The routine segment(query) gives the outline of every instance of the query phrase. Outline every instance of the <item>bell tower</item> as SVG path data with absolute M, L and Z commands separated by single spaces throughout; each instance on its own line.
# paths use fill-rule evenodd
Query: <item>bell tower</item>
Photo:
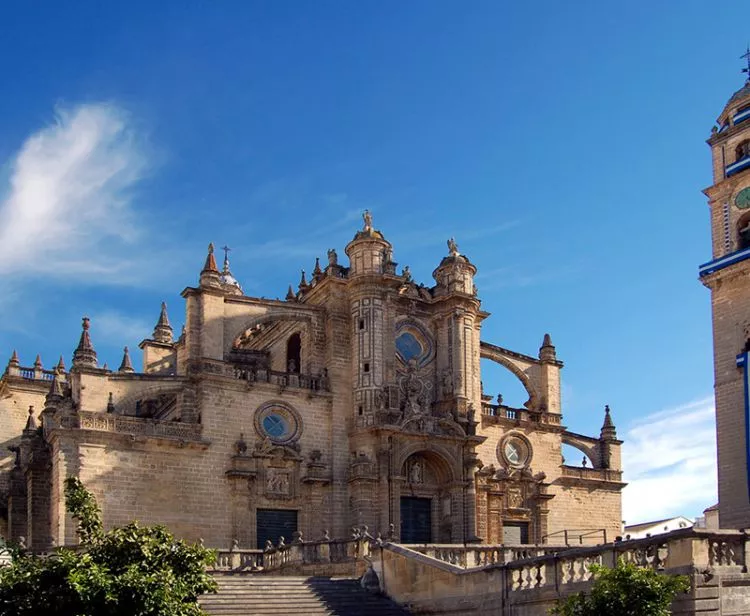
M 711 292 L 714 351 L 714 379 L 718 461 L 719 516 L 721 528 L 750 528 L 750 385 L 748 379 L 750 343 L 750 78 L 742 88 L 733 94 L 722 111 L 708 141 L 712 154 L 713 184 L 704 191 L 710 208 L 712 260 L 699 267 L 700 280 Z M 743 58 L 749 63 L 743 71 L 750 77 L 750 48 Z

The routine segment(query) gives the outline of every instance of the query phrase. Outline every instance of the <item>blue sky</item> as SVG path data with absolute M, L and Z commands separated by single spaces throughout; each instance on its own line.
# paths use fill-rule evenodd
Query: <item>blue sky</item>
M 60 3 L 5 3 L 2 10 L 0 125 L 0 349 L 7 357 L 15 347 L 27 366 L 38 352 L 49 367 L 62 352 L 68 364 L 80 330 L 80 316 L 89 314 L 99 359 L 118 366 L 123 344 L 133 347 L 152 330 L 163 299 L 176 326 L 182 323 L 181 289 L 196 283 L 208 241 L 232 246 L 232 270 L 249 295 L 278 297 L 331 246 L 342 252 L 369 207 L 376 225 L 393 242 L 396 260 L 427 284 L 452 235 L 480 270 L 477 281 L 484 308 L 493 314 L 484 327 L 485 340 L 533 355 L 549 331 L 564 362 L 565 423 L 576 432 L 599 432 L 604 404 L 609 403 L 626 446 L 628 473 L 625 514 L 629 521 L 680 513 L 693 516 L 714 502 L 710 296 L 697 280 L 697 265 L 709 259 L 708 211 L 701 190 L 710 184 L 709 130 L 730 95 L 743 84 L 739 57 L 749 39 L 750 4 L 726 1 L 719 10 L 706 1 L 600 2 L 295 1 L 276 2 L 77 3 L 75 12 Z M 488 368 L 484 384 L 513 404 L 516 389 L 499 368 Z M 668 502 L 655 497 L 684 484 Z

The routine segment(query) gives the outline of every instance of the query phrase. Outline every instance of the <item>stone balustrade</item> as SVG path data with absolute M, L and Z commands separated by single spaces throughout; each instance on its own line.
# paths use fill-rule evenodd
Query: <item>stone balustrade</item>
M 488 545 L 474 544 L 466 545 L 444 544 L 428 544 L 412 545 L 406 544 L 404 547 L 447 563 L 464 568 L 472 568 L 505 563 L 521 559 L 525 559 L 552 554 L 569 549 L 566 545 Z
M 721 605 L 732 606 L 731 614 L 750 613 L 750 575 L 747 570 L 750 546 L 749 535 L 742 531 L 691 529 L 681 529 L 670 533 L 643 539 L 615 542 L 602 545 L 571 548 L 563 546 L 460 546 L 438 545 L 409 546 L 386 543 L 373 553 L 374 568 L 380 578 L 381 590 L 397 602 L 411 606 L 415 611 L 436 614 L 469 614 L 542 616 L 561 599 L 572 593 L 589 590 L 592 579 L 592 564 L 611 567 L 621 560 L 668 574 L 686 574 L 691 579 L 691 591 L 677 598 L 672 613 L 683 615 L 700 613 L 709 616 L 722 614 Z
M 540 423 L 552 425 L 560 425 L 561 419 L 559 414 L 540 411 L 534 411 L 523 408 L 516 408 L 503 405 L 498 405 L 482 402 L 482 416 L 485 421 L 509 420 L 516 422 L 518 421 Z
M 372 548 L 377 542 L 367 531 L 367 526 L 361 529 L 355 529 L 350 539 L 331 539 L 325 530 L 321 539 L 307 542 L 298 531 L 289 543 L 282 536 L 276 546 L 268 542 L 265 549 L 243 549 L 235 541 L 229 550 L 217 549 L 217 559 L 213 571 L 279 571 L 284 569 L 306 565 L 337 564 L 357 561 L 370 557 Z
M 80 411 L 64 417 L 59 421 L 62 428 L 98 431 L 148 437 L 158 437 L 178 440 L 186 442 L 195 442 L 202 443 L 202 425 L 184 422 L 166 421 L 113 414 L 85 411 Z
M 262 368 L 246 368 L 220 361 L 204 359 L 190 363 L 189 372 L 201 372 L 245 381 L 250 385 L 267 383 L 283 388 L 305 389 L 316 392 L 330 392 L 329 379 L 325 373 L 318 375 L 310 375 L 293 372 L 283 372 Z

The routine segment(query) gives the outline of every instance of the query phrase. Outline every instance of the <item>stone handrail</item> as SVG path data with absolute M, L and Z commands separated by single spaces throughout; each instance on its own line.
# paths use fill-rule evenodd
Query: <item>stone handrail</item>
M 553 554 L 570 548 L 564 545 L 486 545 L 476 544 L 466 545 L 444 544 L 405 544 L 404 547 L 447 563 L 464 568 L 473 568 L 491 565 L 508 563 L 517 560 Z
M 163 421 L 147 418 L 142 418 L 97 412 L 80 411 L 74 414 L 63 417 L 60 423 L 62 428 L 100 431 L 133 435 L 162 437 L 190 441 L 202 441 L 202 426 L 199 424 L 170 421 Z
M 595 564 L 612 567 L 620 560 L 659 571 L 711 570 L 718 567 L 742 570 L 746 564 L 745 550 L 748 536 L 742 531 L 713 531 L 691 528 L 643 539 L 616 542 L 605 545 L 571 549 L 554 554 L 511 562 L 506 565 L 507 572 L 506 579 L 509 591 L 521 590 L 588 581 L 591 577 L 590 565 Z
M 514 421 L 531 421 L 539 423 L 555 425 L 560 425 L 561 419 L 559 414 L 540 411 L 533 411 L 523 408 L 516 408 L 503 405 L 497 405 L 486 402 L 482 402 L 482 417 L 489 418 L 506 419 Z
M 549 553 L 502 562 L 506 555 L 501 546 L 464 546 L 408 546 L 386 542 L 373 552 L 373 567 L 380 579 L 380 590 L 397 602 L 408 605 L 417 613 L 447 614 L 460 613 L 499 616 L 517 615 L 543 616 L 560 600 L 573 593 L 589 590 L 592 576 L 591 564 L 613 567 L 621 560 L 669 574 L 689 575 L 692 589 L 675 600 L 675 613 L 719 615 L 717 591 L 729 601 L 738 601 L 737 583 L 743 588 L 750 586 L 750 575 L 747 571 L 746 550 L 750 549 L 749 535 L 742 531 L 691 529 L 680 530 L 644 539 L 622 541 L 596 546 L 573 548 L 546 546 L 518 546 L 520 553 L 533 554 L 535 548 L 550 549 Z M 472 567 L 472 561 L 483 563 L 483 558 L 490 562 Z
M 622 471 L 598 468 L 578 467 L 567 465 L 561 465 L 561 476 L 579 479 L 588 479 L 606 481 L 613 481 L 618 482 L 622 481 Z
M 305 541 L 299 532 L 295 533 L 293 540 L 288 544 L 283 536 L 275 546 L 269 541 L 265 549 L 250 549 L 240 548 L 238 542 L 234 541 L 232 546 L 229 550 L 217 549 L 217 561 L 213 567 L 213 571 L 278 571 L 288 567 L 329 563 L 340 563 L 351 562 L 370 557 L 372 548 L 376 541 L 363 526 L 363 530 L 357 528 L 350 539 L 331 539 L 325 530 L 322 539 L 314 541 Z
M 202 359 L 191 364 L 188 370 L 203 372 L 245 381 L 250 385 L 257 383 L 268 383 L 276 385 L 282 388 L 297 388 L 320 392 L 328 392 L 330 388 L 329 379 L 325 371 L 321 374 L 316 376 L 294 372 L 281 372 L 263 368 L 252 367 L 245 368 L 233 365 L 229 363 L 215 360 Z

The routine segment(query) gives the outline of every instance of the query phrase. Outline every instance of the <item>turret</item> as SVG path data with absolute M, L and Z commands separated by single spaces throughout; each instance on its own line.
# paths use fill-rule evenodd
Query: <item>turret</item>
M 543 338 L 542 344 L 539 350 L 539 355 L 540 365 L 539 369 L 540 379 L 540 387 L 542 398 L 541 403 L 543 407 L 541 410 L 551 413 L 561 413 L 560 372 L 563 364 L 557 358 L 555 346 L 552 343 L 550 334 L 546 333 Z
M 439 265 L 432 274 L 437 284 L 435 291 L 436 297 L 448 294 L 459 293 L 472 296 L 476 294 L 473 279 L 477 271 L 475 266 L 470 262 L 468 258 L 460 253 L 453 237 L 447 241 L 449 252 L 448 256 L 444 257 Z
M 169 321 L 166 303 L 162 302 L 159 316 L 151 339 L 145 339 L 138 346 L 143 352 L 143 372 L 148 373 L 174 374 L 176 365 L 176 354 L 173 339 L 173 330 Z M 134 371 L 128 354 L 127 358 L 130 369 L 123 370 L 121 365 L 119 372 L 130 372 Z M 125 362 L 125 356 L 122 361 Z
M 600 434 L 600 440 L 599 449 L 601 458 L 600 463 L 602 468 L 616 470 L 621 470 L 621 456 L 620 447 L 622 442 L 617 439 L 616 429 L 612 419 L 609 405 L 605 405 L 605 415 Z
M 346 246 L 345 251 L 350 260 L 349 278 L 364 275 L 378 275 L 386 272 L 386 265 L 392 252 L 392 246 L 384 237 L 382 233 L 374 228 L 372 224 L 372 217 L 369 211 L 365 210 L 363 217 L 364 224 L 362 230 L 356 233 L 352 241 Z

